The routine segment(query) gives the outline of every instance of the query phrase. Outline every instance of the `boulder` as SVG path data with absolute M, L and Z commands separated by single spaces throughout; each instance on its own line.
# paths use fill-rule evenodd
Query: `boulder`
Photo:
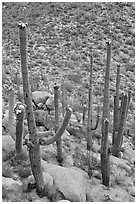
M 53 185 L 53 178 L 49 173 L 45 172 L 43 172 L 44 184 L 46 187 L 50 189 Z M 35 180 L 33 175 L 30 175 L 27 180 L 27 184 L 28 183 L 32 184 L 35 183 Z
M 45 103 L 50 96 L 51 98 L 51 94 L 45 91 L 35 91 L 33 92 L 32 93 L 32 98 L 36 104 L 42 103 L 45 104 Z
M 15 150 L 15 141 L 13 139 L 10 135 L 6 135 L 2 136 L 2 159 L 5 160 L 8 154 L 13 151 Z
M 68 200 L 59 200 L 56 202 L 71 202 Z
M 115 165 L 121 168 L 122 169 L 126 170 L 127 172 L 131 172 L 131 168 L 127 163 L 127 161 L 116 157 L 112 155 L 110 155 L 110 163 Z
M 54 184 L 59 192 L 60 192 L 64 195 L 65 199 L 69 200 L 73 202 L 85 202 L 86 200 L 86 180 L 82 173 L 76 169 L 72 168 L 68 168 L 60 166 L 48 164 L 47 162 L 42 160 L 42 165 L 43 171 L 48 173 L 53 177 L 54 183 Z
M 135 163 L 135 151 L 131 148 L 133 147 L 128 146 L 130 147 L 124 150 L 124 154 L 123 159 L 127 160 L 131 163 Z
M 22 183 L 21 181 L 17 180 L 13 180 L 12 178 L 8 178 L 2 177 L 2 186 L 3 190 L 12 191 L 19 191 L 21 189 Z

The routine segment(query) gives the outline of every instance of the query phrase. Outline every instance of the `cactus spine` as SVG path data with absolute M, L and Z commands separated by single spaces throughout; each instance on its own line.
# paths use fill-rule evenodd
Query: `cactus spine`
M 107 56 L 106 67 L 105 76 L 104 93 L 103 109 L 102 122 L 102 132 L 101 149 L 101 167 L 102 179 L 102 183 L 107 186 L 109 185 L 109 158 L 107 142 L 108 132 L 108 128 L 109 122 L 108 124 L 109 114 L 109 82 L 110 70 L 111 52 L 111 42 L 107 42 Z
M 36 183 L 36 189 L 39 194 L 43 194 L 44 186 L 43 173 L 42 175 L 41 164 L 40 149 L 39 140 L 37 134 L 35 120 L 33 112 L 32 101 L 31 94 L 31 90 L 30 86 L 28 73 L 27 58 L 27 49 L 26 51 L 27 45 L 26 28 L 26 24 L 23 23 L 19 24 L 19 30 L 20 46 L 21 64 L 23 83 L 24 99 L 26 106 L 26 112 L 28 125 L 29 135 L 29 140 L 30 144 L 32 144 L 29 149 L 29 154 L 31 165 L 32 170 Z
M 54 96 L 55 110 L 55 133 L 56 133 L 59 127 L 59 90 L 58 90 L 59 88 L 56 84 L 54 87 Z M 62 148 L 61 137 L 56 141 L 57 145 L 57 158 L 60 163 L 63 161 L 62 154 Z

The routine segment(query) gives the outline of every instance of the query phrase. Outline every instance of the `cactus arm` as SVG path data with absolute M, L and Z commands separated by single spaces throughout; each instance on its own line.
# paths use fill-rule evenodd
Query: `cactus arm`
M 27 59 L 27 43 L 26 28 L 26 24 L 22 23 L 17 26 L 19 26 L 19 30 L 20 48 L 21 62 L 21 66 L 23 81 L 24 100 L 26 105 L 26 111 L 28 126 L 29 136 L 29 140 L 32 145 L 30 149 L 29 150 L 29 155 L 31 164 L 31 168 L 36 182 L 36 187 L 37 193 L 42 194 L 44 190 L 44 183 L 42 171 L 41 166 L 40 148 L 39 141 L 37 135 L 35 120 L 33 112 L 32 102 L 31 91 L 29 80 L 28 72 Z
M 30 82 L 31 88 L 31 93 L 35 91 L 34 87 L 33 76 L 32 72 L 32 68 L 30 66 L 30 76 L 29 74 L 30 78 Z
M 71 116 L 72 110 L 71 108 L 67 107 L 63 122 L 61 126 L 57 131 L 53 137 L 45 140 L 44 141 L 42 140 L 38 141 L 40 142 L 40 145 L 49 145 L 56 141 L 61 137 L 65 130 L 69 122 Z
M 93 64 L 93 58 L 91 55 L 90 62 L 91 66 L 90 67 L 90 72 L 89 87 L 89 91 L 88 95 L 89 93 L 88 106 L 88 114 L 87 129 L 87 150 L 90 150 L 91 149 L 92 141 L 92 133 L 91 129 L 92 123 L 92 80 Z
M 112 144 L 114 144 L 116 139 L 117 134 L 116 134 L 118 130 L 119 122 L 119 95 L 120 79 L 120 67 L 118 64 L 117 70 L 116 85 L 116 95 L 114 97 L 114 107 L 113 122 L 113 133 L 112 140 Z
M 22 151 L 22 146 L 23 130 L 24 118 L 25 108 L 24 106 L 20 104 L 16 110 L 16 135 L 15 146 L 17 155 L 21 155 Z
M 20 88 L 19 77 L 19 73 L 17 69 L 16 75 L 17 83 L 16 81 L 17 85 L 17 90 L 18 100 L 21 102 L 23 102 L 23 100 L 21 96 L 21 95 L 20 91 L 21 93 Z
M 9 116 L 8 129 L 9 133 L 14 140 L 15 140 L 15 137 L 13 127 L 14 113 L 14 89 L 11 87 L 10 86 L 9 93 Z
M 94 127 L 91 127 L 91 130 L 96 130 L 98 126 L 100 116 L 99 113 L 99 107 L 98 105 L 97 112 L 97 118 L 96 123 Z
M 127 94 L 123 95 L 123 98 L 121 106 L 121 115 L 119 125 L 117 137 L 116 141 L 112 149 L 112 151 L 113 155 L 118 156 L 120 150 L 122 137 L 123 133 L 124 126 L 126 113 L 127 108 L 128 100 Z
M 59 98 L 59 90 L 58 90 L 59 88 L 56 84 L 54 87 L 54 96 L 55 110 L 55 133 L 56 133 L 59 127 L 59 108 L 58 104 Z M 57 158 L 59 162 L 62 162 L 63 161 L 62 154 L 62 146 L 61 137 L 58 137 L 60 138 L 56 141 L 57 147 Z
M 55 131 L 56 133 L 59 127 L 59 110 L 58 101 L 59 95 L 58 90 L 59 88 L 56 84 L 54 87 L 54 99 L 55 113 Z
M 124 125 L 126 113 L 128 101 L 127 93 L 126 95 L 125 93 L 124 98 L 124 99 L 121 112 L 121 117 L 119 126 L 117 139 L 116 144 L 117 147 L 117 144 L 120 144 L 121 139 L 124 127 Z
M 130 90 L 128 92 L 128 100 L 127 107 L 126 114 L 125 118 L 127 118 L 127 116 L 128 112 L 131 99 L 132 94 Z
M 62 107 L 63 115 L 64 117 L 66 106 L 67 108 L 67 96 L 65 87 L 64 80 L 62 80 L 62 86 L 61 84 L 62 92 Z

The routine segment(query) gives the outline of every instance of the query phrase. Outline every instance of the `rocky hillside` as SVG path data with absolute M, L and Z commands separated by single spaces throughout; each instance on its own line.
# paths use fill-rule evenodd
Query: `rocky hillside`
M 34 2 L 2 2 L 2 89 L 4 118 L 3 123 L 4 130 L 3 131 L 3 201 L 45 201 L 57 201 L 61 199 L 67 199 L 71 201 L 88 201 L 97 202 L 112 201 L 116 202 L 127 201 L 134 201 L 135 194 L 134 189 L 135 180 L 134 175 L 134 166 L 135 162 L 134 147 L 134 134 L 135 100 L 135 3 L 127 2 L 103 3 L 87 2 L 80 3 L 72 2 L 63 2 L 59 3 L 47 2 L 38 3 Z M 34 90 L 47 91 L 53 95 L 53 87 L 56 82 L 60 86 L 63 79 L 68 93 L 68 102 L 72 107 L 75 113 L 71 119 L 74 124 L 74 120 L 78 123 L 76 116 L 81 116 L 81 102 L 84 98 L 85 105 L 87 105 L 90 62 L 89 56 L 92 52 L 93 58 L 93 116 L 98 105 L 102 111 L 104 77 L 104 73 L 106 62 L 106 41 L 112 41 L 111 67 L 110 86 L 110 119 L 109 142 L 111 145 L 112 133 L 113 105 L 113 96 L 115 92 L 116 73 L 117 67 L 119 64 L 121 75 L 120 92 L 131 90 L 132 94 L 132 98 L 129 109 L 124 135 L 123 149 L 123 154 L 121 159 L 116 158 L 111 155 L 111 184 L 108 190 L 101 184 L 100 159 L 101 122 L 98 128 L 94 133 L 94 139 L 92 155 L 94 165 L 99 167 L 95 168 L 90 179 L 87 174 L 87 155 L 85 135 L 85 129 L 77 132 L 65 133 L 63 141 L 64 164 L 62 168 L 68 168 L 65 172 L 65 179 L 72 182 L 65 185 L 65 193 L 63 187 L 64 184 L 58 181 L 62 174 L 64 176 L 64 169 L 58 170 L 56 158 L 56 146 L 54 145 L 41 149 L 42 155 L 42 159 L 47 161 L 48 164 L 43 162 L 45 176 L 49 181 L 51 190 L 56 182 L 56 190 L 47 192 L 47 198 L 43 200 L 37 196 L 35 190 L 26 193 L 26 184 L 30 182 L 31 173 L 28 154 L 24 163 L 19 165 L 18 161 L 14 159 L 15 143 L 5 130 L 7 124 L 6 119 L 8 100 L 8 92 L 9 86 L 13 83 L 16 92 L 16 73 L 18 69 L 20 76 L 20 84 L 22 84 L 20 55 L 19 46 L 18 24 L 20 21 L 28 23 L 27 36 L 28 34 L 28 68 L 32 70 L 32 76 L 34 84 Z M 71 176 L 76 174 L 76 171 L 80 171 L 80 180 L 75 181 L 75 189 L 86 181 L 86 185 L 79 192 L 74 190 L 70 191 L 68 186 L 73 185 L 73 180 Z M 54 172 L 63 172 L 58 175 Z M 48 105 L 53 105 L 51 100 Z M 57 197 L 57 192 L 61 193 Z M 15 189 L 11 188 L 14 184 Z

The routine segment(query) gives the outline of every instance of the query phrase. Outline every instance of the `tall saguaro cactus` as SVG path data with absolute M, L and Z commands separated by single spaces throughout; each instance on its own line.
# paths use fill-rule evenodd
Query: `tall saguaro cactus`
M 24 99 L 26 106 L 26 112 L 28 125 L 29 135 L 29 144 L 30 142 L 29 154 L 31 165 L 32 170 L 36 183 L 36 189 L 39 194 L 42 194 L 44 189 L 44 183 L 43 176 L 41 168 L 41 164 L 40 149 L 39 140 L 37 134 L 35 120 L 33 112 L 32 101 L 31 94 L 31 90 L 30 86 L 28 73 L 27 58 L 27 34 L 26 36 L 27 25 L 23 23 L 20 23 L 19 26 L 19 32 L 20 46 L 21 64 L 23 83 Z
M 93 132 L 92 131 L 96 129 L 97 129 L 98 124 L 99 120 L 99 108 L 98 106 L 97 113 L 97 118 L 96 122 L 95 127 L 92 127 L 92 98 L 93 92 L 92 88 L 93 80 L 92 74 L 93 76 L 93 56 L 91 56 L 90 61 L 90 71 L 89 86 L 88 101 L 88 114 L 87 129 L 87 150 L 91 150 L 92 142 L 92 136 Z
M 54 96 L 55 110 L 55 134 L 59 128 L 59 90 L 58 90 L 59 88 L 56 84 L 54 87 Z M 57 157 L 59 162 L 62 162 L 63 158 L 62 160 L 62 150 L 61 137 L 57 140 L 56 144 L 57 142 Z
M 90 150 L 91 149 L 92 139 L 92 133 L 91 129 L 92 123 L 92 93 L 93 95 L 92 91 L 93 93 L 92 88 L 92 82 L 93 84 L 92 80 L 93 64 L 93 58 L 92 55 L 90 60 L 91 62 L 90 73 L 89 88 L 89 92 L 88 107 L 88 114 L 87 129 L 87 150 Z
M 108 132 L 108 127 L 109 123 L 107 122 L 109 119 L 109 88 L 110 70 L 111 52 L 111 42 L 107 42 L 107 56 L 106 67 L 105 76 L 104 93 L 103 109 L 102 122 L 102 132 L 101 149 L 101 165 L 102 179 L 102 183 L 107 186 L 109 185 L 109 158 L 107 142 Z

